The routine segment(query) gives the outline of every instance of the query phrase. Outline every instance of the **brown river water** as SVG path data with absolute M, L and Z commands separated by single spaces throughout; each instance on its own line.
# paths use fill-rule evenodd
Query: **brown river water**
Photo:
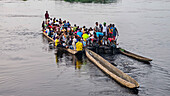
M 0 96 L 169 96 L 170 94 L 170 26 L 170 0 L 118 0 L 115 2 L 110 4 L 78 3 L 71 3 L 58 0 L 29 0 L 25 1 L 19 0 L 0 0 Z M 61 53 L 55 54 L 55 50 L 51 50 L 46 39 L 41 35 L 41 24 L 44 19 L 44 14 L 47 9 L 52 17 L 65 19 L 80 26 L 86 25 L 88 27 L 94 27 L 94 23 L 97 21 L 101 23 L 107 22 L 107 24 L 112 23 L 116 24 L 120 35 L 118 39 L 119 46 L 133 52 L 154 59 L 150 64 L 143 63 L 120 54 L 112 55 L 107 54 L 103 55 L 109 62 L 116 64 L 118 68 L 132 77 L 139 83 L 138 94 L 132 90 L 129 89 L 122 86 L 107 76 L 85 57 L 84 56 L 82 61 L 76 61 L 77 59 L 72 55 L 65 53 Z

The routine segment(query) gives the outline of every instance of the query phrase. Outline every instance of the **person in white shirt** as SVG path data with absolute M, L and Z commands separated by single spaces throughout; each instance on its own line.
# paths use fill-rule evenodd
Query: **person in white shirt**
M 72 45 L 74 50 L 76 50 L 76 44 L 77 40 L 76 36 L 77 38 L 76 34 L 73 39 Z
M 104 42 L 103 42 L 105 46 L 107 39 L 107 34 L 108 26 L 107 28 L 105 21 L 103 24 L 103 30 L 104 38 Z

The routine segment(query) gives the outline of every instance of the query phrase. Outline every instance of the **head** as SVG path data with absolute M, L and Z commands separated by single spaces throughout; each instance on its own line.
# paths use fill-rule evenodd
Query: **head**
M 115 24 L 112 24 L 113 27 L 115 27 Z
M 81 31 L 83 29 L 81 28 L 78 30 Z
M 102 24 L 100 24 L 99 27 L 102 27 Z
M 59 36 L 57 36 L 56 39 L 59 39 Z
M 103 25 L 106 26 L 106 22 L 104 22 Z
M 80 41 L 82 39 L 80 37 L 76 40 Z
M 94 23 L 97 25 L 95 26 L 98 26 L 98 22 Z
M 45 12 L 48 13 L 48 11 Z
M 74 24 L 74 27 L 76 27 L 76 24 Z

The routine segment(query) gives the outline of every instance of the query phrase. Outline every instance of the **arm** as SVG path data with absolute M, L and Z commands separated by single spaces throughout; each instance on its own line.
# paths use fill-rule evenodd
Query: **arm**
M 114 30 L 116 30 L 117 36 L 119 36 L 117 28 Z

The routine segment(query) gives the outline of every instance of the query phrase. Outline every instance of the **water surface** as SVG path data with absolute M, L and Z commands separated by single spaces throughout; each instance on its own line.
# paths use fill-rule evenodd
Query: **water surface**
M 170 41 L 170 27 L 169 29 L 170 21 L 170 4 L 169 0 L 119 0 L 115 3 L 108 4 L 84 3 L 72 3 L 54 0 L 29 0 L 25 1 L 19 0 L 1 0 L 0 3 L 0 56 L 0 95 L 5 96 L 79 96 L 137 96 L 135 95 L 144 96 L 168 96 L 170 93 L 170 59 Z M 83 60 L 77 63 L 75 57 L 69 54 L 55 54 L 57 51 L 49 49 L 48 43 L 45 38 L 42 37 L 41 30 L 41 25 L 46 10 L 49 11 L 51 17 L 53 17 L 65 19 L 80 26 L 86 25 L 88 27 L 93 26 L 96 21 L 100 22 L 114 23 L 118 29 L 120 35 L 118 40 L 119 46 L 133 52 L 153 59 L 150 65 L 143 63 L 122 55 L 103 55 L 110 62 L 116 64 L 118 68 L 134 78 L 140 85 L 138 95 L 126 88 L 121 86 L 102 72 L 86 58 L 83 56 Z

